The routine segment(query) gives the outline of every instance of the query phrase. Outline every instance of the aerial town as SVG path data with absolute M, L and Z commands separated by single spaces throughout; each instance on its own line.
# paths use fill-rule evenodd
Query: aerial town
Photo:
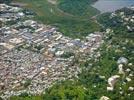
M 120 8 L 114 11 L 102 13 L 100 9 L 95 8 L 91 5 L 97 2 L 104 1 L 102 0 L 43 0 L 23 0 L 25 1 L 17 0 L 1 0 L 0 3 L 0 100 L 134 100 L 134 30 L 134 8 L 133 1 L 131 1 L 131 6 L 126 6 L 120 9 Z
M 62 33 L 58 32 L 56 27 L 51 26 L 42 24 L 31 19 L 33 15 L 23 12 L 23 8 L 13 6 L 9 6 L 5 4 L 0 4 L 0 25 L 1 23 L 0 32 L 0 89 L 0 93 L 2 98 L 7 98 L 13 95 L 18 95 L 25 91 L 32 94 L 41 94 L 47 88 L 51 87 L 55 82 L 60 81 L 67 79 L 71 79 L 72 77 L 76 77 L 77 79 L 77 74 L 81 72 L 80 68 L 77 66 L 80 66 L 76 63 L 76 59 L 80 56 L 85 56 L 90 53 L 91 53 L 98 48 L 103 41 L 102 39 L 104 34 L 100 32 L 96 32 L 92 34 L 89 34 L 86 38 L 82 40 L 78 39 L 73 39 L 62 35 Z

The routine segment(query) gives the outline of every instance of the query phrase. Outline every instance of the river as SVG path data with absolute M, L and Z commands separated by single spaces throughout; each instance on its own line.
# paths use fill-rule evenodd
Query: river
M 92 6 L 100 11 L 102 12 L 100 13 L 110 12 L 114 12 L 116 10 L 121 9 L 121 8 L 130 6 L 134 5 L 134 0 L 98 0 L 97 2 L 92 5 Z

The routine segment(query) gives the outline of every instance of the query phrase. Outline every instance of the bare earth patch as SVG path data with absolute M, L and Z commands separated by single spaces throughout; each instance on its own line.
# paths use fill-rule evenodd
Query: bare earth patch
M 48 0 L 49 3 L 56 5 L 57 4 L 57 0 Z

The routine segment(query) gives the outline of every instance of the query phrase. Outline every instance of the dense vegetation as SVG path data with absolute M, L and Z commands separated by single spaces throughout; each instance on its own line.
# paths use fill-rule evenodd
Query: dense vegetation
M 96 9 L 90 6 L 93 2 L 98 1 L 96 0 L 60 0 L 59 7 L 61 9 L 66 12 L 76 16 L 86 17 L 89 18 L 89 17 L 97 14 L 98 12 Z
M 111 28 L 115 31 L 113 32 L 120 37 L 120 36 L 126 38 L 134 38 L 134 34 L 133 29 L 131 30 L 129 30 L 125 27 L 127 26 L 134 27 L 134 26 L 133 22 L 125 23 L 124 22 L 122 18 L 121 20 L 121 15 L 120 15 L 122 11 L 125 13 L 125 17 L 126 15 L 129 19 L 129 16 L 134 14 L 134 11 L 128 8 L 123 8 L 121 9 L 116 11 L 117 14 L 118 12 L 119 16 L 111 15 L 110 17 L 110 13 L 105 13 L 98 17 L 98 21 L 106 27 L 104 28 Z
M 43 100 L 84 100 L 86 98 L 86 94 L 85 91 L 86 91 L 83 87 L 82 85 L 78 85 L 74 83 L 71 81 L 67 81 L 65 82 L 64 82 L 61 84 L 56 85 L 50 89 L 45 92 L 47 93 L 43 96 Z M 86 100 L 88 100 L 87 98 Z
M 96 14 L 98 12 L 94 13 L 96 10 L 90 7 L 89 7 L 88 11 L 84 11 L 84 13 L 87 15 L 85 16 L 84 14 L 82 18 L 81 15 L 77 14 L 77 16 L 74 15 L 69 12 L 65 12 L 58 7 L 62 4 L 63 0 L 58 1 L 58 4 L 60 5 L 54 5 L 49 2 L 47 1 L 49 0 L 32 0 L 32 3 L 31 0 L 13 0 L 13 1 L 27 4 L 26 8 L 28 8 L 37 13 L 37 15 L 34 19 L 44 23 L 47 24 L 53 25 L 58 27 L 61 32 L 66 35 L 72 37 L 76 38 L 77 37 L 82 38 L 80 37 L 85 36 L 90 33 L 95 31 L 99 31 L 100 30 L 100 26 L 96 23 L 94 21 L 90 20 L 90 17 Z M 78 3 L 77 0 L 72 0 L 74 4 L 74 6 L 77 6 Z M 68 2 L 64 3 L 65 5 L 66 3 L 65 8 L 69 6 L 68 4 L 69 0 Z M 85 2 L 88 0 L 81 0 L 82 3 L 85 4 Z M 76 9 L 70 10 L 74 12 L 77 10 L 78 6 Z M 83 11 L 85 8 L 82 10 Z M 77 12 L 80 13 L 82 12 Z M 89 14 L 86 14 L 87 13 Z

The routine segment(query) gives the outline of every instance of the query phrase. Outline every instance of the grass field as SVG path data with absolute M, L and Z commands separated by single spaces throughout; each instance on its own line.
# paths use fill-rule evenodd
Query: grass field
M 47 1 L 49 0 L 12 0 L 15 2 L 24 3 L 28 6 L 24 6 L 29 9 L 30 9 L 38 14 L 37 15 L 36 17 L 35 15 L 35 19 L 39 21 L 45 23 L 43 24 L 48 24 L 53 25 L 58 27 L 61 32 L 65 35 L 76 38 L 76 37 L 80 37 L 80 38 L 87 35 L 88 34 L 95 31 L 99 31 L 100 30 L 100 26 L 96 23 L 95 22 L 90 20 L 91 16 L 93 16 L 99 12 L 97 11 L 96 10 L 92 8 L 93 11 L 96 11 L 93 13 L 92 11 L 90 15 L 88 11 L 89 17 L 87 17 L 87 14 L 82 16 L 78 15 L 77 13 L 77 15 L 70 13 L 62 11 L 64 10 L 59 9 L 58 5 L 53 4 L 49 2 Z M 58 1 L 59 3 L 59 0 Z

